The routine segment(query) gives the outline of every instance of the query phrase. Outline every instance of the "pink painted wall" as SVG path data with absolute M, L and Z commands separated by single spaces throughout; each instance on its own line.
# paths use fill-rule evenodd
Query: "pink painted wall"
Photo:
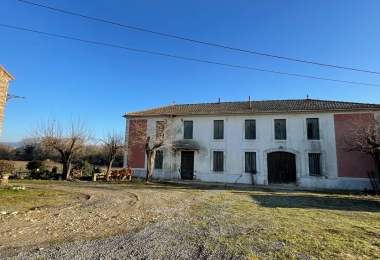
M 128 160 L 127 165 L 129 165 L 133 168 L 144 168 L 145 166 L 145 149 L 144 144 L 132 144 L 132 140 L 137 133 L 136 127 L 138 126 L 140 127 L 144 127 L 146 133 L 147 125 L 147 120 L 130 120 L 129 125 L 129 139 L 128 146 L 130 150 L 131 151 L 129 157 L 128 155 Z
M 338 172 L 338 177 L 364 178 L 368 178 L 367 171 L 374 171 L 374 163 L 372 158 L 370 155 L 366 155 L 355 152 L 348 152 L 344 150 L 344 145 L 339 141 L 346 132 L 348 128 L 348 125 L 352 119 L 359 120 L 365 116 L 371 113 L 365 114 L 338 114 L 334 115 L 335 135 L 336 140 Z

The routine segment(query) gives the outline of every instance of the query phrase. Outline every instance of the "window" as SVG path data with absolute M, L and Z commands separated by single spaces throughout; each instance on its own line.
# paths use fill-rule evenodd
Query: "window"
M 286 140 L 286 119 L 275 119 L 274 121 L 275 139 L 278 140 Z
M 159 150 L 160 151 L 156 151 L 156 153 L 154 165 L 154 169 L 163 169 L 163 151 Z
M 184 121 L 184 139 L 193 139 L 193 121 Z
M 245 172 L 250 173 L 256 173 L 256 153 L 254 152 L 245 152 Z
M 162 139 L 164 137 L 165 121 L 156 121 L 156 139 Z
M 214 139 L 224 139 L 224 121 L 222 120 L 214 120 Z
M 319 153 L 310 153 L 308 154 L 309 166 L 309 174 L 314 175 L 320 175 L 322 174 L 321 167 L 321 154 Z
M 316 140 L 320 139 L 319 132 L 319 119 L 317 118 L 308 118 L 306 119 L 307 131 L 307 139 L 310 140 Z
M 224 169 L 224 163 L 223 152 L 221 151 L 214 151 L 213 154 L 213 171 L 223 171 Z
M 245 120 L 245 139 L 252 140 L 252 139 L 256 139 L 256 121 L 254 120 Z

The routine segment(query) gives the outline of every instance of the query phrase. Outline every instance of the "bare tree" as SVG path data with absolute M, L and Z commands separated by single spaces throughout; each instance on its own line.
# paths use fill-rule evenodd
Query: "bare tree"
M 92 130 L 86 122 L 79 117 L 75 119 L 72 118 L 68 124 L 64 127 L 59 121 L 55 119 L 41 120 L 41 122 L 32 127 L 32 133 L 34 137 L 39 139 L 43 147 L 53 149 L 59 153 L 61 157 L 63 168 L 62 177 L 66 180 L 69 176 L 71 162 L 74 156 L 83 149 L 84 149 L 87 143 L 93 139 L 93 135 Z
M 8 145 L 4 143 L 0 143 L 0 159 L 3 160 L 9 160 L 13 159 L 14 155 L 14 151 L 15 149 Z
M 47 155 L 48 151 L 44 151 L 42 146 L 41 144 L 41 140 L 38 139 L 40 138 L 31 137 L 33 138 L 25 138 L 21 140 L 21 146 L 23 150 L 23 159 L 29 161 L 35 160 L 38 159 L 44 159 Z
M 344 149 L 349 152 L 357 152 L 370 155 L 373 159 L 375 167 L 376 181 L 379 187 L 380 181 L 380 116 L 374 117 L 374 114 L 359 114 L 353 117 L 347 121 L 345 133 L 341 136 L 343 137 L 339 140 L 344 145 Z
M 172 149 L 172 140 L 175 139 L 180 130 L 175 124 L 174 120 L 170 118 L 164 120 L 152 122 L 148 124 L 146 120 L 130 120 L 130 128 L 134 131 L 130 131 L 129 142 L 130 149 L 134 146 L 144 146 L 145 152 L 147 156 L 147 165 L 146 182 L 151 182 L 152 177 L 156 155 L 157 151 L 163 149 Z
M 124 141 L 124 137 L 123 133 L 119 133 L 112 131 L 113 132 L 108 131 L 101 140 L 102 141 L 106 151 L 107 151 L 107 162 L 108 162 L 106 174 L 106 180 L 109 181 L 110 173 L 110 169 L 116 157 L 118 152 L 123 150 L 125 147 Z

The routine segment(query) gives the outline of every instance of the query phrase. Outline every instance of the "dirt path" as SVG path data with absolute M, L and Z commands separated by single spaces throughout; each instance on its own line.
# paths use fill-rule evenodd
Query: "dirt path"
M 80 185 L 51 185 L 45 188 L 67 191 L 84 195 L 87 199 L 72 203 L 53 207 L 42 207 L 35 210 L 0 216 L 0 250 L 12 247 L 22 247 L 62 241 L 80 241 L 113 235 L 127 233 L 145 226 L 149 223 L 180 216 L 187 211 L 189 199 L 185 192 L 170 189 L 166 190 L 144 189 L 132 185 L 127 187 L 123 186 L 88 183 L 80 183 Z M 27 188 L 40 187 L 35 184 L 25 184 Z

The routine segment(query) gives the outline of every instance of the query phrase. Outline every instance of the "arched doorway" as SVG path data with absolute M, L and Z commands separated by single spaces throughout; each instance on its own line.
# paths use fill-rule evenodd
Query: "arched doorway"
M 287 152 L 273 152 L 267 154 L 268 178 L 268 184 L 285 183 L 296 183 L 296 158 L 295 154 Z

